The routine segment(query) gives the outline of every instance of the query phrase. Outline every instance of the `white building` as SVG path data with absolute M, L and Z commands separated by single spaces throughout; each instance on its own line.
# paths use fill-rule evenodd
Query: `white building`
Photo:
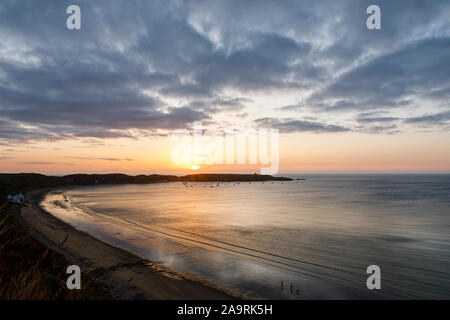
M 12 203 L 19 204 L 23 204 L 24 200 L 24 195 L 21 193 L 18 194 L 13 196 L 9 195 L 8 197 L 8 201 L 9 199 Z

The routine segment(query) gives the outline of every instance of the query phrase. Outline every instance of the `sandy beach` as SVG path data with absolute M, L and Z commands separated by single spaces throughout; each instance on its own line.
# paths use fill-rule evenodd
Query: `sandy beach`
M 39 206 L 41 199 L 50 189 L 28 192 L 27 200 L 18 217 L 26 229 L 32 233 L 34 237 L 51 249 L 62 254 L 72 263 L 78 265 L 81 269 L 100 281 L 103 286 L 117 299 L 200 299 L 204 300 L 227 299 L 234 299 L 238 298 L 226 292 L 188 278 L 166 268 L 160 264 L 149 261 L 131 253 L 105 243 L 83 232 L 79 231 L 51 215 Z

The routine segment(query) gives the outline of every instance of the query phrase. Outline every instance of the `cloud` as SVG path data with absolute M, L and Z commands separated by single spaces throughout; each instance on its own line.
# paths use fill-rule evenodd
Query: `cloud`
M 52 133 L 42 128 L 37 127 L 23 126 L 20 122 L 12 121 L 6 118 L 0 118 L 0 138 L 8 140 L 13 140 L 24 141 L 32 139 L 59 140 L 60 138 L 58 134 Z
M 388 116 L 384 116 L 383 117 L 382 112 L 369 112 L 365 113 L 360 113 L 357 118 L 357 122 L 360 123 L 364 124 L 379 123 L 386 123 L 395 122 L 401 120 L 401 119 L 397 117 Z
M 246 105 L 253 102 L 251 99 L 245 98 L 241 98 L 241 97 L 229 99 L 227 98 L 218 97 L 211 100 L 194 100 L 188 103 L 188 107 L 198 110 L 199 109 L 209 114 L 219 113 L 221 112 L 240 111 L 246 107 Z
M 49 162 L 33 161 L 30 161 L 26 162 L 19 162 L 20 164 L 33 165 L 62 165 L 69 166 L 73 166 L 76 165 L 72 163 L 58 162 Z
M 401 132 L 398 128 L 399 128 L 398 125 L 394 124 L 368 124 L 370 125 L 358 126 L 355 128 L 355 132 L 356 131 L 364 133 L 375 134 L 390 134 L 388 135 L 395 134 Z
M 450 121 L 450 111 L 446 111 L 444 112 L 438 113 L 409 118 L 405 119 L 405 123 L 414 124 L 421 124 L 442 125 L 448 125 Z
M 131 162 L 135 160 L 128 158 L 115 158 L 111 157 L 107 158 L 103 158 L 85 157 L 72 157 L 73 159 L 86 160 L 95 160 L 112 161 L 126 161 Z
M 295 104 L 291 105 L 288 105 L 281 107 L 276 108 L 277 111 L 285 111 L 292 112 L 304 110 L 304 105 L 300 104 Z
M 324 133 L 327 132 L 343 132 L 350 131 L 350 129 L 337 125 L 332 125 L 318 122 L 304 121 L 305 120 L 286 119 L 282 120 L 274 118 L 261 118 L 254 121 L 258 126 L 264 127 L 268 127 L 278 129 L 283 133 L 304 132 Z
M 236 117 L 241 119 L 245 119 L 250 115 L 247 113 L 242 113 L 240 114 L 236 114 Z

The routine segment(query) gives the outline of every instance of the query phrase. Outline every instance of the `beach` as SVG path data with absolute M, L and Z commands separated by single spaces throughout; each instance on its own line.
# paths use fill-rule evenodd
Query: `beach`
M 72 263 L 77 265 L 91 276 L 101 282 L 102 286 L 118 299 L 168 299 L 172 300 L 181 299 L 185 300 L 196 299 L 208 300 L 221 299 L 234 299 L 239 298 L 226 292 L 196 281 L 166 268 L 160 264 L 144 259 L 124 250 L 114 247 L 72 227 L 51 215 L 39 206 L 42 197 L 52 189 L 42 190 L 29 192 L 26 196 L 27 200 L 20 212 L 18 218 L 28 231 L 38 240 L 44 244 L 50 249 L 62 254 Z

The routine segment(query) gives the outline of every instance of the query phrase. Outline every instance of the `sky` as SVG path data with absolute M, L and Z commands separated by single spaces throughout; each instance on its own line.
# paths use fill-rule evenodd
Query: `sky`
M 201 121 L 206 129 L 220 130 L 274 128 L 280 131 L 279 154 L 280 172 L 450 172 L 450 2 L 433 0 L 321 0 L 313 1 L 291 0 L 209 0 L 165 1 L 1 0 L 0 6 L 0 172 L 37 172 L 49 174 L 120 172 L 134 174 L 185 172 L 189 167 L 178 166 L 171 161 L 171 133 L 178 129 L 191 129 L 195 121 Z M 366 26 L 367 6 L 377 4 L 381 10 L 381 30 L 369 30 Z M 66 8 L 74 3 L 81 8 L 81 30 L 68 30 Z M 254 167 L 246 165 L 200 166 L 201 171 L 254 172 Z

